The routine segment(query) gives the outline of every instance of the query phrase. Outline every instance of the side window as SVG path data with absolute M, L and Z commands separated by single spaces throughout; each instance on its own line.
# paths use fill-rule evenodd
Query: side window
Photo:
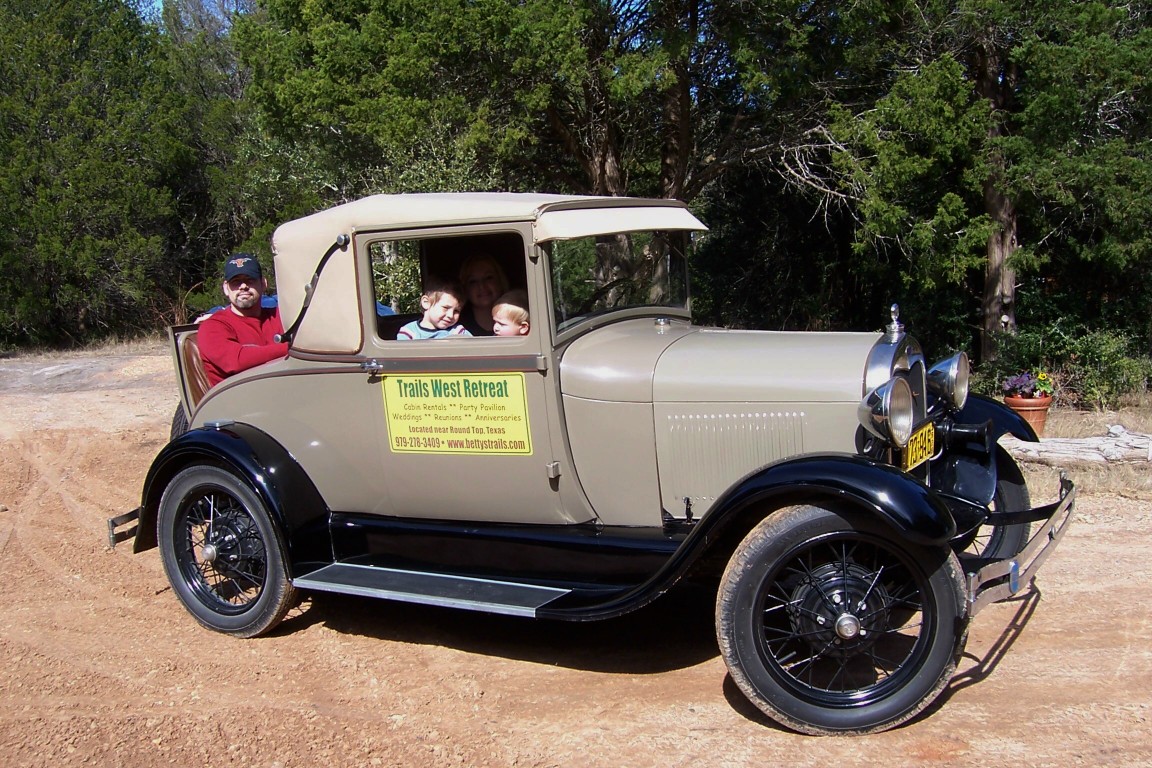
M 419 239 L 380 240 L 369 244 L 374 296 L 377 303 L 377 326 L 380 339 L 393 340 L 401 327 L 421 314 L 420 301 L 423 285 L 447 281 L 459 284 L 465 305 L 459 320 L 474 335 L 494 335 L 493 304 L 510 290 L 516 290 L 520 303 L 527 305 L 525 252 L 522 238 L 516 232 L 495 232 Z M 530 328 L 525 315 L 522 327 L 525 334 Z

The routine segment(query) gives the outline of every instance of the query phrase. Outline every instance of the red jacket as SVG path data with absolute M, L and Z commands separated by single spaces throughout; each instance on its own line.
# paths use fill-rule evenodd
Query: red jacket
M 240 316 L 229 307 L 225 307 L 200 323 L 197 335 L 199 349 L 209 383 L 213 385 L 236 373 L 288 355 L 288 344 L 274 342 L 275 335 L 284 332 L 278 308 L 265 308 L 258 317 Z

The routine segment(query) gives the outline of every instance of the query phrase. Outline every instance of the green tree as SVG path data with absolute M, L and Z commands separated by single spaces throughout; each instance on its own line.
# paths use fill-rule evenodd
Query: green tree
M 748 77 L 721 38 L 726 25 L 738 24 L 737 14 L 725 5 L 697 0 L 659 2 L 538 0 L 527 4 L 501 0 L 364 0 L 358 3 L 293 0 L 265 0 L 262 11 L 237 22 L 237 42 L 254 71 L 253 93 L 274 132 L 332 147 L 333 155 L 367 166 L 401 153 L 420 160 L 426 146 L 448 147 L 495 171 L 500 188 L 565 190 L 603 194 L 649 194 L 690 200 L 727 170 L 769 150 L 755 118 L 765 87 L 762 76 Z
M 118 0 L 57 0 L 40 4 L 0 0 L 0 46 L 5 51 L 0 68 L 0 210 L 5 223 L 0 240 L 0 340 L 10 343 L 57 343 L 154 325 L 158 307 L 152 288 L 166 279 L 165 242 L 172 220 L 171 169 L 180 167 L 186 148 L 171 140 L 167 92 L 153 70 L 159 54 L 159 39 L 130 6 Z
M 1082 265 L 1065 279 L 1099 270 L 1124 271 L 1147 259 L 1152 211 L 1142 189 L 1152 173 L 1149 138 L 1147 71 L 1151 38 L 1144 4 L 1058 0 L 1023 5 L 989 0 L 897 4 L 905 11 L 884 40 L 885 57 L 860 57 L 878 85 L 872 95 L 853 102 L 833 97 L 783 153 L 791 178 L 823 195 L 826 204 L 846 204 L 859 219 L 856 237 L 860 255 L 894 252 L 905 261 L 904 280 L 924 286 L 961 285 L 975 270 L 983 271 L 977 315 L 983 358 L 993 357 L 996 332 L 1015 329 L 1020 270 L 1033 273 L 1056 260 Z

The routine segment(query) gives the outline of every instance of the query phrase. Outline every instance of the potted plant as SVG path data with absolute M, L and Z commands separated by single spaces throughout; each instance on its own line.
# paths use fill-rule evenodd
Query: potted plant
M 1003 383 L 1004 401 L 1006 405 L 1019 414 L 1031 424 L 1037 436 L 1041 436 L 1046 422 L 1047 413 L 1053 398 L 1054 387 L 1052 377 L 1042 369 L 1022 372 L 1009 377 Z

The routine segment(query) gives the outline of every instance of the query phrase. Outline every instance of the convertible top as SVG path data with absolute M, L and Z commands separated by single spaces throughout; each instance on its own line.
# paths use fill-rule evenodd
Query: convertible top
M 531 222 L 534 243 L 621 232 L 658 229 L 707 230 L 681 201 L 631 198 L 523 193 L 428 193 L 372 196 L 331 208 L 281 225 L 272 235 L 277 289 L 284 324 L 289 326 L 299 314 L 309 282 L 328 250 L 333 250 L 293 345 L 297 349 L 318 352 L 352 353 L 359 350 L 361 342 L 356 270 L 351 243 L 357 233 L 473 224 Z M 345 246 L 335 245 L 342 234 L 350 240 Z

